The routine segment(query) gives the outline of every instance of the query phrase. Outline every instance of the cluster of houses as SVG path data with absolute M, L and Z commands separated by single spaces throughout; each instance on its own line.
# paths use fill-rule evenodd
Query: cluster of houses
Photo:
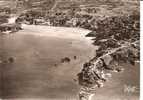
M 43 25 L 56 26 L 74 27 L 80 27 L 92 30 L 96 27 L 95 22 L 97 19 L 98 18 L 94 16 L 89 14 L 90 13 L 82 13 L 76 12 L 76 9 L 69 9 L 71 10 L 61 11 L 63 12 L 59 11 L 57 11 L 51 12 L 53 11 L 41 12 L 40 11 L 38 12 L 33 10 L 29 11 L 28 11 L 24 13 L 19 16 L 18 20 L 27 24 Z M 83 10 L 79 12 L 82 12 L 84 10 L 88 12 L 96 12 L 96 9 L 94 8 L 90 8 L 86 9 L 81 9 Z M 46 12 L 46 16 L 45 14 Z

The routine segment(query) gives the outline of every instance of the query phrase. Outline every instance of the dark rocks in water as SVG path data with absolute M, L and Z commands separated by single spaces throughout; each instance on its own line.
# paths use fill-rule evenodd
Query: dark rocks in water
M 13 57 L 9 57 L 8 60 L 9 63 L 13 63 L 15 60 L 15 58 Z
M 54 64 L 55 67 L 58 67 L 58 64 Z
M 121 72 L 125 69 L 121 68 L 116 68 L 115 71 L 120 72 Z
M 5 60 L 0 60 L 0 64 L 4 64 L 13 63 L 15 62 L 15 58 L 14 57 L 10 57 Z
M 61 63 L 66 63 L 67 62 L 68 63 L 72 60 L 68 57 L 63 58 L 61 59 Z
M 75 61 L 77 58 L 77 56 L 74 56 Z

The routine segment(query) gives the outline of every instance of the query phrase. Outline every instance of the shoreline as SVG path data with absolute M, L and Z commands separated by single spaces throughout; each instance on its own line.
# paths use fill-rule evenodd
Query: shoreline
M 86 44 L 91 46 L 91 47 L 95 48 L 95 51 L 97 47 L 91 43 L 95 42 L 92 39 L 95 37 L 87 37 L 85 36 L 91 32 L 93 31 L 87 29 L 76 27 L 78 28 L 74 27 L 58 27 L 54 26 L 38 25 L 30 25 L 22 24 L 22 28 L 25 30 L 21 30 L 17 32 L 20 34 L 31 35 L 43 37 L 51 37 L 55 38 L 53 37 L 57 38 L 70 39 L 82 41 L 85 41 Z M 30 31 L 28 33 L 24 32 L 26 31 Z M 33 29 L 32 31 L 30 30 Z M 70 35 L 69 33 L 70 31 Z
M 76 38 L 76 36 L 80 37 L 83 38 L 83 37 L 87 38 L 86 35 L 91 32 L 91 30 L 83 29 L 84 28 L 69 27 L 60 27 L 52 26 L 38 25 L 30 25 L 22 24 L 22 28 L 24 28 L 24 30 L 19 31 L 21 32 L 25 30 L 28 30 L 32 28 L 35 29 L 33 32 L 35 31 L 36 32 L 40 32 L 38 34 L 36 33 L 37 34 L 30 33 L 26 33 L 29 34 L 41 36 L 54 36 L 57 37 L 55 36 L 62 38 L 64 38 L 65 35 L 65 38 L 72 38 L 74 35 L 75 37 L 74 38 Z M 50 32 L 54 34 L 56 35 L 54 35 L 41 33 L 41 31 L 43 31 L 47 33 Z M 70 31 L 71 33 L 70 34 L 66 33 L 66 35 L 63 33 L 67 32 Z M 38 30 L 37 28 L 38 26 Z M 63 36 L 60 36 L 61 35 Z

